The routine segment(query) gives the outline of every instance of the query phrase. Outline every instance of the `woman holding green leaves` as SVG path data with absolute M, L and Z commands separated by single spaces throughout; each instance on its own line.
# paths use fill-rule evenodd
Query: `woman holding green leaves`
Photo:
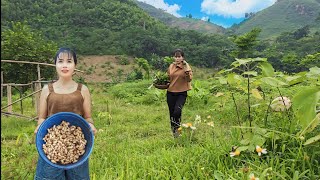
M 170 65 L 167 71 L 170 80 L 170 84 L 167 90 L 167 102 L 169 110 L 170 115 L 170 119 L 172 132 L 174 137 L 179 137 L 180 133 L 178 130 L 179 126 L 180 128 L 182 110 L 187 98 L 187 91 L 192 89 L 191 88 L 192 72 L 191 68 L 187 62 L 186 62 L 184 57 L 184 53 L 181 49 L 177 49 L 173 52 L 173 56 L 175 61 L 171 64 Z

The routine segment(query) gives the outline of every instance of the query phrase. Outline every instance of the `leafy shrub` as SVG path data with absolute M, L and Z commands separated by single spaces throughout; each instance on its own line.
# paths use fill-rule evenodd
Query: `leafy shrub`
M 135 68 L 132 72 L 127 75 L 127 81 L 132 81 L 136 80 L 143 79 L 143 74 L 141 70 L 136 69 Z
M 121 55 L 123 56 L 118 56 L 116 57 L 118 64 L 123 65 L 129 65 L 130 64 L 129 60 L 127 56 Z
M 172 57 L 169 57 L 167 56 L 163 58 L 158 57 L 160 56 L 155 56 L 155 55 L 151 57 L 151 59 L 150 63 L 153 68 L 161 71 L 165 71 L 174 60 Z

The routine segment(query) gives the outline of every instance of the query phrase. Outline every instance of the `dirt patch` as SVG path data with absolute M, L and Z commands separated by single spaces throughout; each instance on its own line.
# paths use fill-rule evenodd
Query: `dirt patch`
M 126 78 L 129 73 L 133 71 L 135 65 L 134 64 L 134 59 L 131 57 L 108 55 L 99 56 L 95 55 L 91 56 L 83 56 L 79 57 L 77 68 L 78 69 L 84 72 L 82 73 L 77 73 L 75 74 L 79 77 L 83 77 L 86 82 L 110 82 L 118 80 L 122 80 Z

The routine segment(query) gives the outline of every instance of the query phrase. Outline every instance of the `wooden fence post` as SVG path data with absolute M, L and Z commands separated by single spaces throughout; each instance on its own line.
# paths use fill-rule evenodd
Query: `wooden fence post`
M 3 71 L 1 71 L 1 100 L 3 97 L 3 85 L 2 87 L 3 81 Z
M 7 87 L 7 99 L 8 105 L 12 103 L 12 95 L 11 88 L 11 84 L 8 84 Z M 12 105 L 11 105 L 9 106 L 8 107 L 8 112 L 10 112 L 11 114 L 12 110 Z
M 33 82 L 31 82 L 31 92 L 35 92 Z M 33 102 L 35 102 L 34 97 L 35 96 L 31 96 L 32 98 L 32 107 L 35 107 L 35 103 Z
M 38 116 L 39 108 L 40 94 L 40 92 L 36 93 L 35 94 L 35 105 L 36 113 Z M 34 90 L 37 91 L 41 89 L 41 82 L 40 81 L 36 81 L 35 83 L 35 87 Z
M 38 76 L 38 80 L 39 82 L 41 78 L 40 69 L 40 64 L 38 64 L 37 67 Z
M 35 91 L 37 91 L 41 89 L 41 84 L 40 80 L 41 80 L 40 68 L 40 64 L 37 64 L 37 67 L 38 79 L 35 83 Z M 36 112 L 37 116 L 39 112 L 39 106 L 40 102 L 39 104 L 40 98 L 40 94 L 39 92 L 35 94 L 35 102 Z
M 20 98 L 21 99 L 20 104 L 21 114 L 23 114 L 23 103 L 22 99 L 23 101 L 22 96 L 23 87 L 21 86 L 19 90 Z

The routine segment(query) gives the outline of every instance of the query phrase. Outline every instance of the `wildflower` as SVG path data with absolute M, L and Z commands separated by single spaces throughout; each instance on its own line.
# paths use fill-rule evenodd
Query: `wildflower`
M 182 131 L 182 127 L 180 127 L 176 130 L 181 134 Z
M 210 119 L 212 117 L 209 115 L 208 114 L 207 119 Z
M 183 127 L 192 129 L 193 130 L 197 129 L 195 128 L 197 127 L 192 126 L 192 123 L 185 123 L 187 124 L 182 124 Z
M 249 176 L 250 180 L 259 180 L 259 178 L 255 177 L 255 176 L 252 172 Z
M 234 152 L 230 152 L 230 157 L 237 156 L 241 155 L 240 154 L 240 151 L 236 149 Z
M 230 151 L 234 151 L 239 147 L 237 146 L 232 146 L 232 150 Z
M 200 115 L 196 115 L 195 120 L 196 123 L 201 123 L 201 116 Z
M 261 147 L 257 145 L 256 147 L 256 151 L 257 151 L 259 156 L 261 156 L 261 153 L 266 154 L 267 154 L 267 150 L 266 149 L 262 149 Z
M 209 122 L 208 121 L 207 125 L 213 127 L 214 127 L 214 125 L 213 121 Z
M 275 111 L 285 111 L 286 108 L 288 110 L 291 106 L 291 102 L 289 98 L 285 97 L 278 97 L 274 99 L 271 103 L 270 107 Z

